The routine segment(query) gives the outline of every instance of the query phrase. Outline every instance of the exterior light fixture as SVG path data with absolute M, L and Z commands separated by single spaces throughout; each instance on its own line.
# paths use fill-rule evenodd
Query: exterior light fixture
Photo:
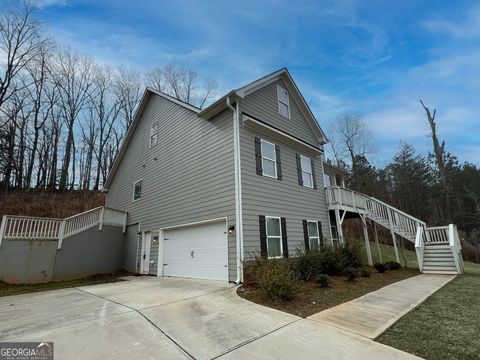
M 230 225 L 228 228 L 228 234 L 231 235 L 234 233 L 235 229 L 235 225 Z

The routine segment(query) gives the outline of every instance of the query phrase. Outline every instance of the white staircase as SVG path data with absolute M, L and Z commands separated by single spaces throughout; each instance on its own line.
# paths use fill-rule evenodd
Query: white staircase
M 425 273 L 446 274 L 454 274 L 463 273 L 464 269 L 460 242 L 457 230 L 455 225 L 439 227 L 427 227 L 426 223 L 392 206 L 377 199 L 355 191 L 336 186 L 326 188 L 327 203 L 330 210 L 336 211 L 337 223 L 341 224 L 347 212 L 354 212 L 360 214 L 361 219 L 368 218 L 391 231 L 396 253 L 398 254 L 396 239 L 397 235 L 415 244 L 420 271 Z M 339 212 L 344 212 L 341 217 Z
M 451 248 L 448 244 L 426 244 L 423 255 L 423 273 L 448 274 L 456 274 L 457 272 L 455 261 Z

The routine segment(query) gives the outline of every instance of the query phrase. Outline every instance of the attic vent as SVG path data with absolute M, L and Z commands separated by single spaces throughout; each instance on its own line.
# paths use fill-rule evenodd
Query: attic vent
M 286 90 L 279 86 L 277 86 L 277 90 L 278 108 L 279 114 L 287 118 L 290 118 L 289 93 Z

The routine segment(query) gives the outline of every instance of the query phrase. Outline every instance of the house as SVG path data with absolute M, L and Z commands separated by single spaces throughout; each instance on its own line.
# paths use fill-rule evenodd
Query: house
M 150 88 L 146 90 L 138 111 L 106 183 L 107 206 L 128 212 L 125 266 L 127 270 L 155 275 L 182 276 L 234 281 L 241 280 L 241 260 L 250 259 L 257 255 L 286 258 L 305 246 L 318 246 L 321 241 L 330 241 L 331 235 L 323 179 L 323 147 L 327 139 L 286 68 L 282 69 L 227 94 L 205 109 L 201 110 Z
M 146 90 L 136 115 L 105 185 L 107 195 L 106 206 L 128 212 L 123 263 L 124 269 L 144 274 L 198 278 L 240 282 L 242 278 L 242 262 L 260 255 L 272 258 L 288 257 L 306 249 L 317 248 L 321 243 L 343 244 L 342 222 L 345 218 L 358 217 L 363 220 L 365 244 L 370 264 L 372 259 L 368 234 L 368 222 L 390 228 L 398 260 L 397 235 L 416 243 L 417 229 L 426 224 L 376 199 L 345 189 L 345 171 L 325 161 L 324 146 L 328 140 L 287 69 L 282 69 L 238 89 L 231 91 L 203 110 L 150 88 Z M 442 271 L 456 271 L 453 259 Z
M 259 255 L 272 258 L 291 257 L 302 251 L 318 248 L 322 244 L 342 245 L 344 241 L 342 227 L 344 220 L 352 217 L 361 218 L 368 261 L 372 264 L 368 227 L 373 228 L 374 238 L 378 246 L 377 224 L 390 230 L 398 262 L 400 237 L 414 243 L 421 271 L 435 273 L 461 273 L 463 269 L 460 242 L 454 225 L 430 228 L 422 221 L 377 199 L 345 188 L 345 171 L 325 161 L 324 146 L 328 140 L 288 71 L 282 69 L 238 89 L 231 91 L 203 110 L 150 88 L 146 90 L 105 185 L 106 205 L 65 219 L 34 218 L 4 215 L 0 227 L 0 278 L 12 282 L 32 282 L 81 277 L 86 275 L 125 269 L 133 273 L 242 282 L 242 263 Z

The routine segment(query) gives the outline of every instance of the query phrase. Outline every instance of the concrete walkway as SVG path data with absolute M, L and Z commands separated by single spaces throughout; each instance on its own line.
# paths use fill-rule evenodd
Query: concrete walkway
M 356 299 L 318 313 L 309 317 L 310 319 L 323 324 L 327 324 L 372 339 L 374 339 L 382 333 L 407 313 L 416 307 L 447 283 L 453 279 L 457 275 L 439 275 L 423 274 L 387 286 Z
M 141 359 L 293 359 L 355 359 L 362 358 L 371 360 L 404 359 L 418 359 L 412 355 L 333 326 L 309 319 L 302 318 L 255 304 L 239 297 L 234 287 L 225 283 L 183 279 L 138 277 L 128 281 L 4 297 L 0 297 L 0 341 L 54 341 L 56 359 L 110 359 L 120 360 Z

